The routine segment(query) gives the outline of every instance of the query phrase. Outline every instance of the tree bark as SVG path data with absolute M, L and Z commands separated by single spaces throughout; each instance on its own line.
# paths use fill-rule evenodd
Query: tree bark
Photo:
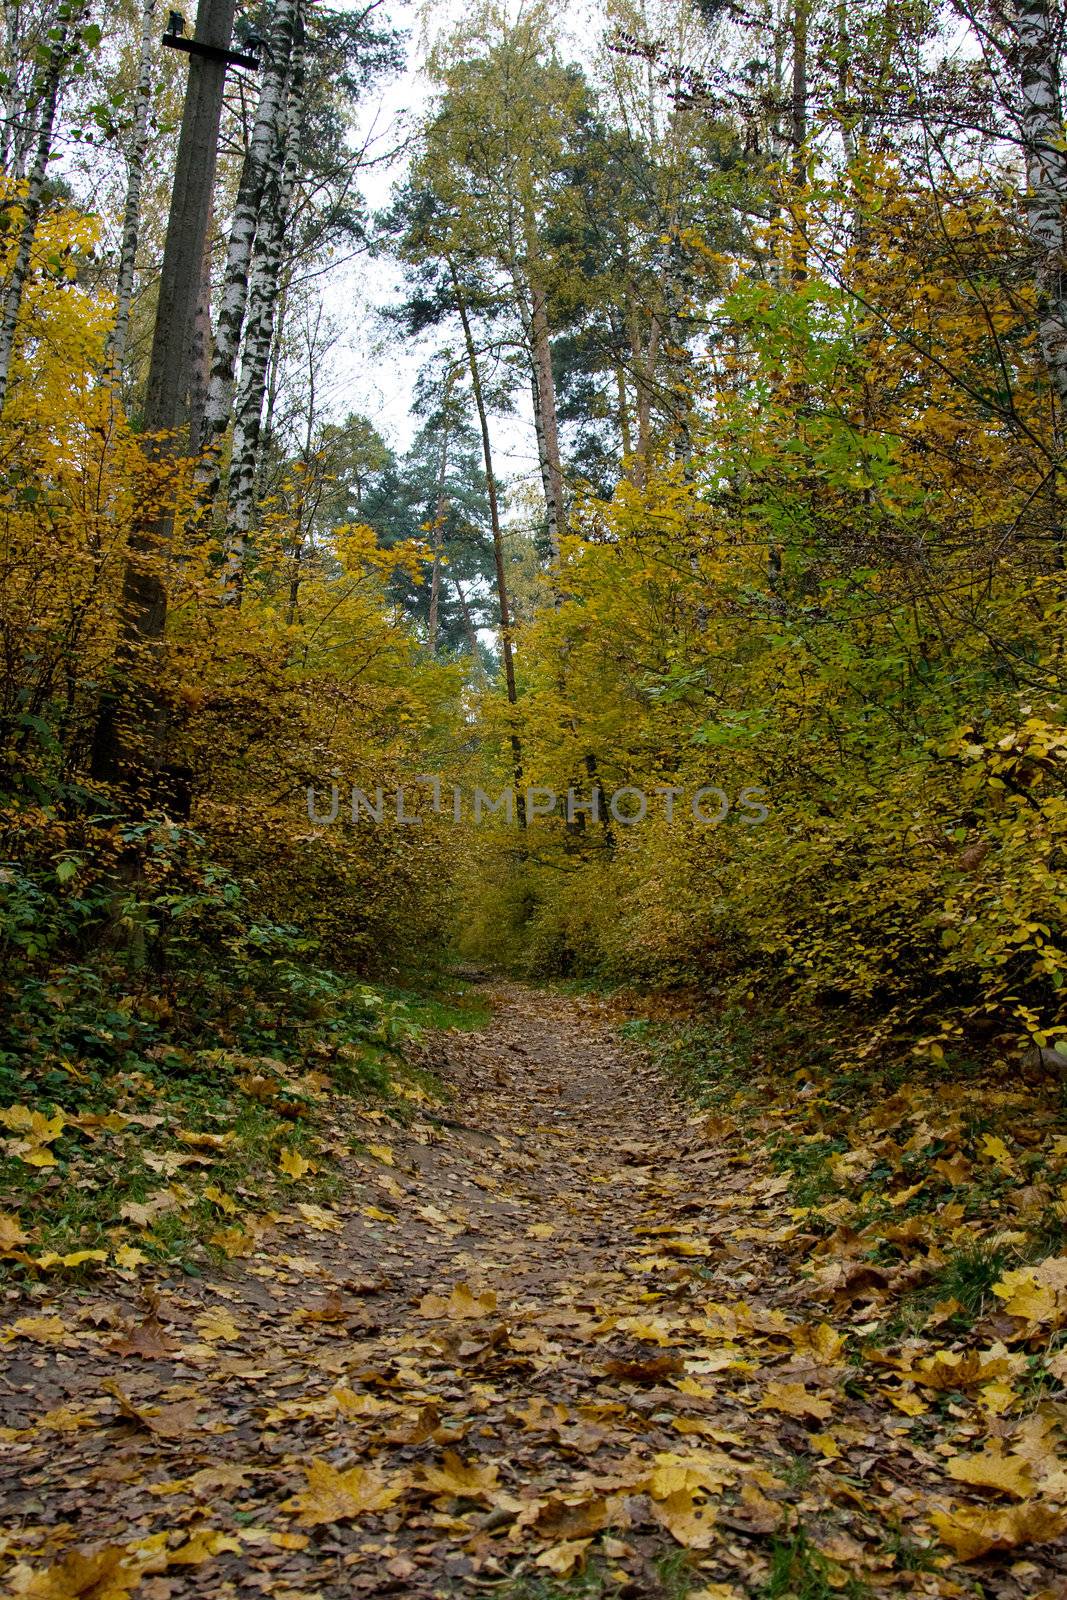
M 258 228 L 249 292 L 247 321 L 235 415 L 230 468 L 223 573 L 224 596 L 228 599 L 239 599 L 247 540 L 254 521 L 264 407 L 281 285 L 286 236 L 297 179 L 304 118 L 303 41 L 298 32 L 294 45 L 291 86 L 279 133 L 273 177 L 267 187 L 262 204 L 267 226 Z
M 225 74 L 224 62 L 194 55 L 190 64 L 165 247 L 145 406 L 144 426 L 150 451 L 158 457 L 175 452 L 177 432 L 187 417 L 194 328 L 201 282 L 204 249 L 210 223 Z M 129 804 L 150 803 L 154 796 L 157 734 L 160 712 L 156 680 L 167 612 L 167 592 L 156 560 L 171 538 L 173 515 L 149 511 L 134 525 L 128 541 L 112 687 L 102 696 L 93 740 L 92 771 L 97 780 L 122 785 Z M 230 43 L 237 0 L 200 0 L 194 39 L 222 50 Z
M 1036 263 L 1036 279 L 1041 301 L 1038 337 L 1041 355 L 1050 377 L 1059 413 L 1058 438 L 1062 438 L 1064 409 L 1067 405 L 1067 176 L 1067 151 L 1064 147 L 1064 118 L 1060 82 L 1060 54 L 1055 16 L 1048 0 L 1018 0 L 1015 23 L 1021 108 L 1020 120 L 1025 152 L 1027 187 L 1025 220 Z
M 434 525 L 434 543 L 428 628 L 428 647 L 431 655 L 436 654 L 436 642 L 441 574 L 441 560 L 443 549 L 443 531 L 448 512 L 449 502 L 445 490 L 447 472 L 449 437 L 447 419 L 443 425 L 441 449 L 437 486 Z M 445 404 L 447 409 L 448 392 L 446 391 Z
M 133 107 L 132 132 L 122 241 L 118 270 L 116 319 L 109 342 L 108 367 L 116 376 L 120 375 L 126 351 L 140 229 L 142 192 L 148 144 L 148 128 L 151 105 L 152 78 L 156 55 L 155 38 L 156 0 L 144 0 L 139 78 Z
M 491 442 L 477 353 L 465 300 L 454 260 L 449 256 L 446 260 L 451 280 L 456 308 L 460 318 L 479 422 L 493 541 L 498 600 L 501 645 L 508 702 L 514 707 L 518 702 L 512 639 L 512 626 L 508 600 L 502 536 L 496 481 L 492 458 Z M 510 734 L 517 789 L 522 785 L 522 747 L 517 731 Z M 518 806 L 520 826 L 524 825 L 524 808 L 520 802 Z
M 218 446 L 231 419 L 237 361 L 248 302 L 250 269 L 269 172 L 279 146 L 279 128 L 285 108 L 298 5 L 298 0 L 276 0 L 272 19 L 270 49 L 264 65 L 262 86 L 250 143 L 242 167 L 231 230 L 216 326 L 214 355 L 206 408 L 199 443 L 205 459 L 198 476 L 202 488 L 210 499 L 217 491 L 219 481 Z
M 540 420 L 539 440 L 543 453 L 549 547 L 552 563 L 558 565 L 560 554 L 560 541 L 566 526 L 565 500 L 559 443 L 557 404 L 552 364 L 550 334 L 544 293 L 535 285 L 531 283 L 531 342 L 536 385 L 535 398 Z

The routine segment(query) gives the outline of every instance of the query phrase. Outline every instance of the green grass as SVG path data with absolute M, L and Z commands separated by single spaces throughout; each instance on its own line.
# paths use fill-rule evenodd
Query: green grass
M 759 1592 L 759 1600 L 840 1600 L 861 1600 L 868 1590 L 856 1580 L 847 1578 L 839 1567 L 827 1559 L 812 1545 L 802 1530 L 787 1540 L 775 1539 L 770 1552 L 770 1569 L 764 1586 Z

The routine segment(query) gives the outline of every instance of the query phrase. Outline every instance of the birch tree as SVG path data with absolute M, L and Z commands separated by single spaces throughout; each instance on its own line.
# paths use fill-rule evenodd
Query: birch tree
M 128 165 L 128 180 L 116 291 L 116 318 L 108 350 L 109 366 L 116 374 L 121 370 L 126 350 L 140 231 L 142 195 L 148 146 L 149 119 L 151 107 L 153 73 L 156 61 L 156 0 L 144 0 L 139 74 L 132 113 Z
M 304 128 L 305 61 L 303 37 L 296 39 L 292 63 L 292 83 L 279 124 L 271 176 L 264 192 L 261 223 L 257 231 L 248 298 L 248 310 L 235 415 L 228 490 L 228 508 L 223 561 L 223 589 L 226 599 L 239 599 L 246 542 L 254 520 L 262 420 L 285 257 L 285 243 L 297 181 Z
M 280 147 L 279 133 L 289 90 L 292 51 L 302 0 L 276 0 L 271 21 L 269 46 L 264 53 L 263 79 L 256 115 L 239 182 L 216 321 L 214 357 L 200 439 L 205 461 L 200 473 L 202 487 L 213 495 L 219 482 L 218 447 L 232 416 L 236 368 L 248 303 L 249 280 L 263 200 L 272 163 Z
M 1038 334 L 1040 349 L 1059 407 L 1058 441 L 1062 446 L 1063 416 L 1067 403 L 1067 155 L 1061 85 L 1064 44 L 1064 17 L 1061 9 L 1054 10 L 1048 0 L 1019 0 L 1015 18 L 1020 106 L 1019 115 L 1026 169 L 1025 219 L 1035 259 L 1035 274 L 1041 300 Z

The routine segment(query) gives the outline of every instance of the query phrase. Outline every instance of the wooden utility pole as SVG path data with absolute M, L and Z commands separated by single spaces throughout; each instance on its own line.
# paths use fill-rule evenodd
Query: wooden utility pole
M 190 41 L 173 32 L 163 40 L 190 55 L 189 74 L 162 267 L 158 304 L 142 424 L 150 454 L 158 458 L 180 451 L 179 432 L 188 428 L 194 344 L 205 245 L 210 226 L 225 77 L 228 64 L 256 65 L 255 61 L 229 52 L 237 0 L 199 0 L 195 33 Z M 94 736 L 91 767 L 95 779 L 120 786 L 134 807 L 152 802 L 157 784 L 158 677 L 168 598 L 158 558 L 172 535 L 173 515 L 168 509 L 151 504 L 131 530 L 127 549 L 112 686 L 102 695 Z
M 188 397 L 192 371 L 192 354 L 205 244 L 210 226 L 227 58 L 236 9 L 236 0 L 200 0 L 192 46 L 206 46 L 204 53 L 190 53 L 188 81 L 162 267 L 159 297 L 144 411 L 144 432 L 176 431 L 188 422 Z

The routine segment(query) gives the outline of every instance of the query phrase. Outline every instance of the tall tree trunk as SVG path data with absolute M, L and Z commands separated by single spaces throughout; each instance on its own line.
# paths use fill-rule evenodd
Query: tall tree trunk
M 790 220 L 789 261 L 789 275 L 794 284 L 802 283 L 807 276 L 806 220 L 802 210 L 807 184 L 806 149 L 807 131 L 808 63 L 808 15 L 810 0 L 793 0 L 792 39 L 792 83 L 790 129 L 792 197 L 794 214 Z
M 480 683 L 484 678 L 484 668 L 478 645 L 477 634 L 473 624 L 468 604 L 462 584 L 458 578 L 454 580 L 469 648 L 473 660 L 476 677 Z
M 298 28 L 294 46 L 291 87 L 279 131 L 280 143 L 263 202 L 265 225 L 258 228 L 248 300 L 248 312 L 235 416 L 229 480 L 223 576 L 225 598 L 239 599 L 247 539 L 254 523 L 264 401 L 267 389 L 277 311 L 280 299 L 286 235 L 296 186 L 303 129 L 305 80 L 302 30 Z
M 443 534 L 448 512 L 449 502 L 445 489 L 447 475 L 449 432 L 446 418 L 443 426 L 440 458 L 437 483 L 434 525 L 434 544 L 428 628 L 428 647 L 431 655 L 435 654 L 441 575 L 441 561 L 443 550 Z M 446 389 L 445 404 L 447 409 L 448 393 Z
M 29 175 L 26 195 L 21 202 L 22 222 L 18 250 L 4 294 L 0 314 L 0 417 L 6 407 L 17 328 L 43 204 L 43 195 L 64 71 L 70 56 L 70 29 L 77 26 L 87 7 L 79 4 L 58 31 L 60 36 L 53 41 L 42 82 L 34 161 Z
M 123 232 L 118 271 L 116 321 L 109 340 L 108 365 L 113 374 L 120 375 L 126 351 L 140 229 L 142 192 L 148 144 L 148 132 L 153 72 L 156 56 L 155 36 L 156 0 L 144 0 L 139 78 L 134 101 Z
M 660 321 L 657 313 L 652 312 L 646 345 L 643 351 L 636 328 L 632 332 L 632 349 L 636 394 L 637 443 L 631 476 L 636 488 L 644 488 L 647 484 L 652 448 L 652 402 L 656 364 L 658 359 L 661 335 Z
M 188 415 L 189 440 L 199 439 L 207 398 L 213 354 L 212 308 L 213 226 L 210 221 L 205 238 L 201 265 L 200 284 L 192 341 L 189 378 Z
M 558 564 L 560 555 L 560 541 L 566 525 L 564 491 L 558 431 L 557 401 L 552 366 L 550 334 L 544 292 L 531 282 L 531 315 L 530 320 L 532 353 L 536 384 L 535 398 L 540 419 L 540 438 L 543 450 L 549 547 L 553 564 Z
M 279 147 L 279 128 L 285 109 L 299 0 L 276 0 L 271 23 L 270 50 L 264 62 L 262 87 L 249 146 L 242 167 L 234 211 L 216 327 L 211 378 L 199 446 L 205 458 L 197 478 L 210 499 L 217 491 L 219 479 L 218 454 L 221 439 L 231 419 L 237 361 L 247 308 L 250 270 L 265 190 L 272 164 Z
M 1060 414 L 1059 434 L 1063 432 L 1063 412 L 1067 404 L 1067 174 L 1067 151 L 1064 144 L 1064 115 L 1060 83 L 1062 14 L 1055 15 L 1048 0 L 1018 0 L 1015 23 L 1018 46 L 1018 68 L 1021 97 L 1021 122 L 1026 164 L 1027 192 L 1025 207 L 1026 224 L 1035 256 L 1037 284 L 1041 300 L 1038 336 L 1041 356 L 1048 371 Z
M 512 625 L 508 600 L 503 545 L 496 480 L 493 466 L 490 435 L 479 364 L 469 316 L 458 273 L 451 257 L 446 257 L 457 311 L 460 318 L 479 423 L 494 550 L 502 654 L 508 702 L 513 706 L 517 705 L 517 692 L 512 639 Z M 512 730 L 511 741 L 517 789 L 522 785 L 522 749 L 518 733 Z M 524 821 L 525 811 L 521 803 L 517 806 L 521 826 Z
M 223 60 L 195 55 L 191 57 L 164 254 L 144 416 L 147 435 L 168 435 L 149 446 L 157 454 L 174 452 L 177 432 L 187 415 L 193 337 L 202 273 L 203 254 L 210 223 L 225 74 Z M 123 784 L 130 803 L 152 800 L 159 716 L 157 677 L 167 609 L 167 592 L 156 562 L 172 535 L 172 513 L 146 513 L 131 531 L 126 558 L 112 687 L 102 696 L 93 742 L 92 770 L 96 779 Z M 194 39 L 222 52 L 230 43 L 237 0 L 200 0 Z

